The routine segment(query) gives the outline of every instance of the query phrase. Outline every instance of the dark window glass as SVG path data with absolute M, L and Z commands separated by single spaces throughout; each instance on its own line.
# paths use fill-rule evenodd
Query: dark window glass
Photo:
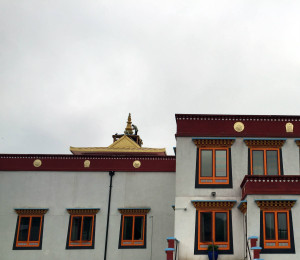
M 92 226 L 93 221 L 93 217 L 84 217 L 83 220 L 83 225 L 82 236 L 82 240 L 90 241 L 91 240 Z
M 275 224 L 274 213 L 265 213 L 265 228 L 266 240 L 274 240 L 275 238 Z
M 278 175 L 278 151 L 266 151 L 267 155 L 267 174 L 270 175 Z
M 285 213 L 278 213 L 278 239 L 281 240 L 286 240 L 288 239 L 288 235 L 287 218 L 287 214 Z
M 212 177 L 213 175 L 212 154 L 212 150 L 201 150 L 201 176 L 204 177 Z
M 82 217 L 73 217 L 72 227 L 71 240 L 72 241 L 80 240 L 81 224 Z
M 126 216 L 124 217 L 123 236 L 123 240 L 132 240 L 132 233 L 133 221 L 133 217 L 131 216 Z
M 264 175 L 264 151 L 254 151 L 256 150 L 252 151 L 252 165 L 253 175 Z
M 20 225 L 19 229 L 19 233 L 18 240 L 21 241 L 27 241 L 28 239 L 29 226 L 30 218 L 28 217 L 21 217 Z
M 203 242 L 208 242 L 212 241 L 212 213 L 210 212 L 201 212 L 200 215 L 200 241 Z
M 141 216 L 137 216 L 135 217 L 134 234 L 134 240 L 142 240 L 143 238 L 143 217 Z
M 226 150 L 216 150 L 215 155 L 215 171 L 216 177 L 226 177 L 227 173 L 227 162 L 226 157 L 227 153 Z
M 31 223 L 30 238 L 29 240 L 32 241 L 39 241 L 40 225 L 41 221 L 41 217 L 32 217 Z
M 215 213 L 215 238 L 216 242 L 226 242 L 227 240 L 227 213 Z

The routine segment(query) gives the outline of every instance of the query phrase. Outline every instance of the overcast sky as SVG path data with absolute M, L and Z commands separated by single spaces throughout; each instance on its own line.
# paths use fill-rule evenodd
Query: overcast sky
M 0 153 L 56 153 L 69 154 L 69 146 L 82 147 L 109 146 L 112 142 L 111 134 L 122 133 L 126 125 L 127 116 L 131 111 L 133 123 L 137 125 L 145 147 L 166 147 L 169 154 L 173 154 L 172 147 L 176 145 L 175 134 L 176 130 L 175 113 L 220 114 L 279 114 L 300 115 L 300 1 L 265 0 L 218 0 L 150 0 L 123 1 L 105 0 L 80 1 L 54 0 L 0 0 Z

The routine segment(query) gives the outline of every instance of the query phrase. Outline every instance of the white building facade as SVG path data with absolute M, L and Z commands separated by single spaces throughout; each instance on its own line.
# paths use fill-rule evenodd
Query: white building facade
M 142 141 L 131 123 L 130 116 L 124 134 L 113 136 L 114 142 L 110 147 L 82 148 L 71 147 L 72 155 L 34 155 L 0 154 L 0 233 L 1 260 L 17 259 L 109 259 L 137 259 L 141 260 L 178 259 L 183 260 L 208 259 L 208 247 L 213 244 L 218 246 L 219 260 L 233 259 L 300 259 L 300 227 L 296 217 L 300 214 L 299 198 L 300 194 L 300 158 L 299 154 L 300 132 L 300 116 L 183 115 L 177 114 L 176 119 L 177 125 L 176 142 L 176 156 L 167 156 L 164 149 L 142 147 Z

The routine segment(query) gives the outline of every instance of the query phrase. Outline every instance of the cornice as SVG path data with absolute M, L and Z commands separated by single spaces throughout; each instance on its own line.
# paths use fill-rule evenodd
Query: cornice
M 229 210 L 230 209 L 235 205 L 236 201 L 231 200 L 227 201 L 223 200 L 207 201 L 191 200 L 192 203 L 196 209 L 225 209 Z
M 284 139 L 244 139 L 245 144 L 249 147 L 251 148 L 254 147 L 264 147 L 281 148 L 284 144 L 286 140 Z
M 100 208 L 68 208 L 67 210 L 69 214 L 74 215 L 82 215 L 89 214 L 93 215 L 97 214 L 100 210 Z
M 125 214 L 148 214 L 151 209 L 149 208 L 119 208 L 118 210 L 120 213 L 124 215 Z
M 296 200 L 255 200 L 256 203 L 261 210 L 267 210 L 280 209 L 289 210 L 293 207 L 296 202 Z
M 246 213 L 247 209 L 247 201 L 241 201 L 239 205 L 238 204 L 238 208 L 244 215 Z
M 225 139 L 215 138 L 217 139 L 212 138 L 206 139 L 208 138 L 202 138 L 204 139 L 196 138 L 198 139 L 193 139 L 194 144 L 199 148 L 204 147 L 211 147 L 215 146 L 220 147 L 231 147 L 235 140 L 234 138 L 230 139 Z
M 17 208 L 15 209 L 14 209 L 18 215 L 43 215 L 47 213 L 48 211 L 48 209 L 44 208 L 36 208 L 32 209 L 28 208 Z

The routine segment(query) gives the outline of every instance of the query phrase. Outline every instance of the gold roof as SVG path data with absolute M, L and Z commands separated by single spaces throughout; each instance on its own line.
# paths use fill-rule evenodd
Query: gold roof
M 107 147 L 70 147 L 70 151 L 74 154 L 78 155 L 87 154 L 108 153 L 108 154 L 119 153 L 158 153 L 162 155 L 166 155 L 166 151 L 165 148 L 145 148 L 140 146 L 129 137 L 126 134 L 109 146 Z

